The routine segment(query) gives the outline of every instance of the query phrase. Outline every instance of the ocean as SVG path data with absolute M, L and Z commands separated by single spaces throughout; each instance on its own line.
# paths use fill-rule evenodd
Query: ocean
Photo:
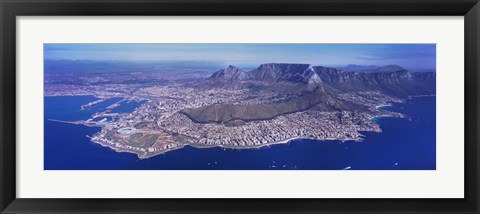
M 384 108 L 388 110 L 405 114 L 408 118 L 395 118 L 383 117 L 374 119 L 381 127 L 383 131 L 379 133 L 364 132 L 365 138 L 362 142 L 321 141 L 298 139 L 288 143 L 253 149 L 193 148 L 189 146 L 157 156 L 142 160 L 133 154 L 123 152 L 119 153 L 90 141 L 87 135 L 93 135 L 101 128 L 57 122 L 48 119 L 71 121 L 86 119 L 95 113 L 120 100 L 122 98 L 114 98 L 98 104 L 84 110 L 79 109 L 82 105 L 98 99 L 90 96 L 63 96 L 61 97 L 45 97 L 44 116 L 44 170 L 51 170 L 340 170 L 344 169 L 353 170 L 436 170 L 436 97 L 418 97 L 410 99 L 405 103 L 396 104 Z M 133 111 L 140 103 L 124 101 L 113 112 L 126 112 Z

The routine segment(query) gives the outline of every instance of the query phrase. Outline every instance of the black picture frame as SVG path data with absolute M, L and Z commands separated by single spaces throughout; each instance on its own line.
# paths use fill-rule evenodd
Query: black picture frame
M 287 212 L 326 213 L 374 212 L 383 213 L 393 212 L 398 213 L 479 213 L 479 156 L 480 152 L 478 144 L 479 93 L 480 5 L 477 0 L 298 0 L 229 0 L 113 0 L 96 1 L 91 0 L 0 0 L 1 35 L 0 122 L 0 207 L 1 213 L 182 213 L 283 213 Z M 340 16 L 363 15 L 383 15 L 458 16 L 464 16 L 465 26 L 465 140 L 465 199 L 285 199 L 59 199 L 32 199 L 16 198 L 16 16 L 53 16 L 121 16 L 206 15 L 226 16 L 235 15 L 245 16 L 250 15 L 300 16 L 311 15 L 315 16 L 330 15 Z

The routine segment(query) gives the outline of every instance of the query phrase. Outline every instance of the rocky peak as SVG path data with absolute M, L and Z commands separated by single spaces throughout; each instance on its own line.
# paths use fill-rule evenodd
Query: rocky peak
M 219 70 L 211 75 L 210 78 L 221 79 L 227 80 L 230 81 L 240 81 L 248 79 L 248 74 L 243 70 L 239 68 L 232 65 L 229 65 L 227 68 Z
M 322 81 L 320 77 L 317 73 L 314 72 L 312 76 L 310 78 L 308 83 L 311 84 L 312 84 L 316 85 L 321 83 Z

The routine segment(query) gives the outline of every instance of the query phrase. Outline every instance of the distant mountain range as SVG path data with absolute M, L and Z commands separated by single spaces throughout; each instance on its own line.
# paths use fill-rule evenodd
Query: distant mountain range
M 379 66 L 373 65 L 361 65 L 349 64 L 349 65 L 342 67 L 336 67 L 337 69 L 345 71 L 356 72 L 374 72 L 393 71 L 397 71 L 406 68 L 396 65 Z M 421 68 L 418 68 L 414 69 L 408 69 L 409 72 L 435 72 L 435 69 Z
M 356 72 L 346 71 L 335 68 L 319 66 L 314 66 L 310 64 L 269 63 L 260 65 L 258 68 L 248 72 L 231 65 L 226 68 L 213 73 L 208 80 L 207 84 L 217 87 L 222 87 L 247 88 L 256 82 L 266 84 L 270 87 L 277 83 L 287 83 L 296 84 L 300 87 L 304 86 L 311 89 L 317 87 L 330 88 L 332 93 L 359 91 L 381 91 L 387 94 L 402 97 L 414 95 L 435 94 L 436 72 L 410 72 L 401 66 L 395 65 L 376 67 L 370 72 Z
M 148 61 L 144 62 L 126 61 L 107 61 L 85 60 L 50 60 L 46 59 L 44 62 L 44 73 L 73 73 L 77 74 L 92 73 L 105 73 L 114 72 L 119 73 L 142 72 L 155 72 L 166 68 L 179 69 L 214 69 L 224 65 L 223 63 L 211 61 Z
M 379 68 L 379 66 L 371 65 L 360 65 L 350 64 L 344 67 L 337 67 L 337 69 L 344 70 L 344 71 L 361 72 L 371 72 Z
M 401 98 L 418 95 L 433 95 L 436 91 L 436 72 L 410 72 L 399 65 L 391 65 L 380 67 L 369 67 L 370 72 L 362 72 L 346 71 L 341 69 L 321 66 L 314 66 L 310 64 L 268 63 L 250 71 L 246 71 L 231 65 L 214 73 L 208 78 L 198 83 L 197 87 L 236 89 L 251 89 L 258 92 L 267 91 L 272 91 L 282 94 L 294 95 L 289 99 L 279 102 L 264 104 L 255 104 L 248 106 L 241 106 L 221 104 L 217 104 L 194 109 L 185 110 L 182 112 L 194 121 L 206 123 L 213 122 L 229 124 L 233 121 L 245 121 L 268 119 L 279 115 L 312 109 L 327 110 L 368 111 L 365 107 L 340 99 L 338 94 L 366 91 L 375 91 Z

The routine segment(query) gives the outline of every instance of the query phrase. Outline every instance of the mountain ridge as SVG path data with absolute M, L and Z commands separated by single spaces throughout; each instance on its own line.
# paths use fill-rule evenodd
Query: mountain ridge
M 300 87 L 304 86 L 307 90 L 319 86 L 324 87 L 327 85 L 338 92 L 343 92 L 377 90 L 392 95 L 404 97 L 412 95 L 421 95 L 415 92 L 434 94 L 434 89 L 436 76 L 436 72 L 410 72 L 406 69 L 397 65 L 390 65 L 378 67 L 372 72 L 356 72 L 346 71 L 332 67 L 318 66 L 314 66 L 311 64 L 289 63 L 268 63 L 261 65 L 257 68 L 250 71 L 245 71 L 231 65 L 212 74 L 208 80 L 215 80 L 221 79 L 225 84 L 211 84 L 215 87 L 223 87 L 248 88 L 252 82 L 261 83 L 268 85 L 285 82 L 296 84 Z M 422 86 L 423 81 L 426 85 Z
M 221 123 L 226 125 L 239 124 L 256 120 L 267 120 L 282 115 L 309 110 L 322 111 L 350 111 L 357 112 L 370 111 L 369 109 L 343 99 L 341 94 L 355 94 L 359 92 L 375 92 L 401 98 L 406 98 L 410 96 L 435 94 L 436 88 L 436 72 L 424 72 L 412 73 L 398 65 L 390 65 L 376 68 L 377 72 L 352 72 L 330 67 L 316 66 L 309 64 L 287 63 L 270 63 L 261 65 L 257 68 L 247 72 L 234 66 L 229 66 L 212 74 L 203 84 L 204 87 L 209 87 L 229 89 L 249 89 L 251 93 L 274 92 L 283 95 L 287 95 L 291 98 L 269 103 L 255 103 L 244 105 L 224 104 L 218 103 L 197 108 L 183 110 L 181 113 L 198 123 Z

